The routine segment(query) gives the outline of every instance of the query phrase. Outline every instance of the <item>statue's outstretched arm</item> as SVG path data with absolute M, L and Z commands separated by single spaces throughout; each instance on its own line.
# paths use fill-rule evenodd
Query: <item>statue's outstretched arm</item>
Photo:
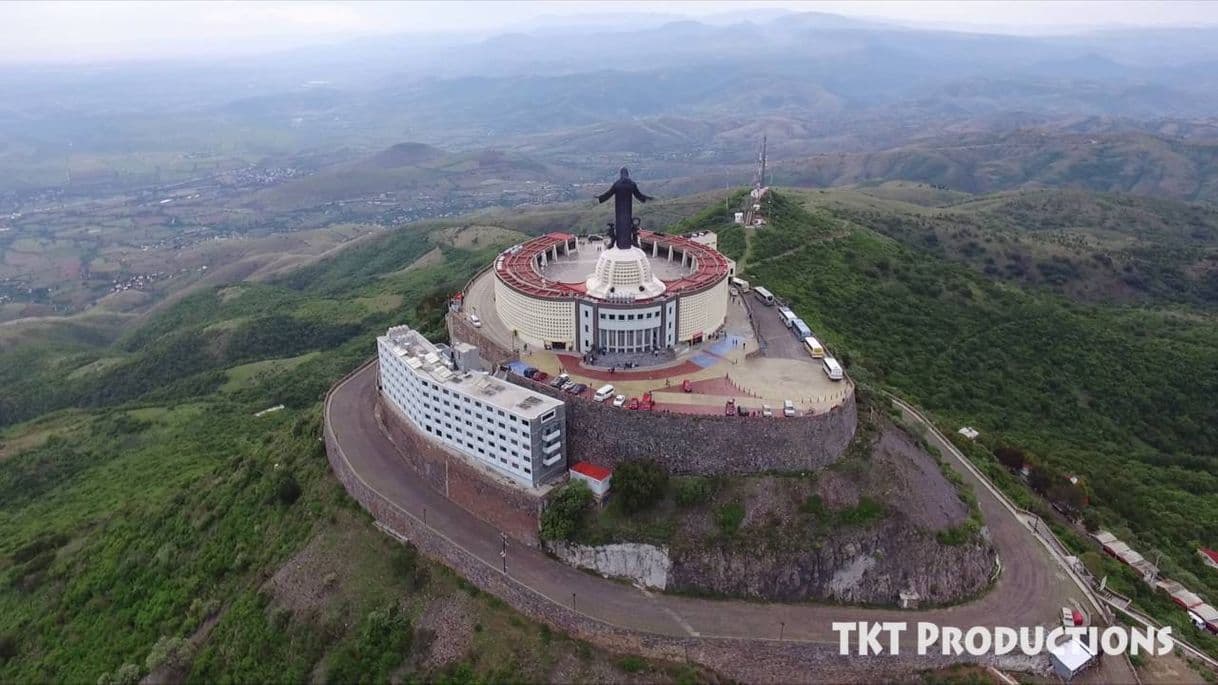
M 633 190 L 633 196 L 641 202 L 646 202 L 655 198 L 648 196 L 642 193 L 638 190 L 637 185 Z
M 603 203 L 614 195 L 614 188 L 611 187 L 608 191 L 598 196 L 599 203 Z

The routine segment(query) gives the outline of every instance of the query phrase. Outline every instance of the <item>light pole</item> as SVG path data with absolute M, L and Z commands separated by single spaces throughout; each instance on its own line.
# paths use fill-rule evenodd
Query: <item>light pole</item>
M 502 546 L 500 556 L 501 554 L 502 566 L 502 572 L 506 575 L 507 571 L 506 567 L 507 545 L 507 539 L 506 534 L 501 532 L 501 538 Z

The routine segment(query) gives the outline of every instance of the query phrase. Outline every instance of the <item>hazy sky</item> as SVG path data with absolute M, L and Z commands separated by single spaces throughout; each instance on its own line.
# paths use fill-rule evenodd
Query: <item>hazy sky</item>
M 415 2 L 407 3 L 286 0 L 281 2 L 18 2 L 0 0 L 0 61 L 83 61 L 158 57 L 211 56 L 270 50 L 351 36 L 390 33 L 458 32 L 482 34 L 503 30 L 527 30 L 530 23 L 562 16 L 651 12 L 699 17 L 762 7 L 825 12 L 899 22 L 1023 33 L 1054 33 L 1112 26 L 1173 26 L 1218 25 L 1218 2 L 1040 2 L 1024 1 L 990 2 L 943 1 L 799 2 L 788 0 L 662 2 Z

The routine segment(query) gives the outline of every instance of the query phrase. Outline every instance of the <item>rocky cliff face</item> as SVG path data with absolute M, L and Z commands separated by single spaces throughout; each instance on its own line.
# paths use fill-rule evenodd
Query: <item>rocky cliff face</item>
M 958 602 L 985 591 L 996 570 L 996 554 L 984 539 L 956 546 L 940 544 L 935 537 L 900 520 L 888 520 L 878 526 L 838 531 L 833 537 L 810 545 L 758 545 L 685 548 L 673 551 L 668 590 L 726 595 L 745 598 L 784 601 L 818 600 L 858 604 L 897 605 L 902 592 L 916 592 L 922 602 L 937 604 Z
M 924 604 L 953 604 L 985 592 L 1000 566 L 979 518 L 918 439 L 881 416 L 868 416 L 865 431 L 842 459 L 815 473 L 707 478 L 675 478 L 665 498 L 645 510 L 629 514 L 597 515 L 597 529 L 583 542 L 615 541 L 615 545 L 569 546 L 554 552 L 573 565 L 671 591 L 775 601 L 815 601 L 900 606 L 904 594 Z M 680 489 L 687 493 L 680 500 L 672 493 Z M 654 551 L 665 552 L 662 564 Z
M 567 564 L 592 571 L 608 577 L 623 579 L 647 587 L 660 590 L 666 589 L 672 564 L 666 549 L 647 544 L 623 543 L 595 546 L 589 546 L 558 542 L 546 544 L 548 550 Z

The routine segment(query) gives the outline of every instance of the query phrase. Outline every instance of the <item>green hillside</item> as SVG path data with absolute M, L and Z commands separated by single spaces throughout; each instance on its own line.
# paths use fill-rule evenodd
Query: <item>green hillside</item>
M 908 247 L 854 221 L 860 216 L 836 210 L 813 193 L 806 207 L 796 193 L 775 193 L 770 228 L 751 233 L 750 258 L 744 266 L 746 277 L 782 296 L 843 359 L 854 375 L 879 383 L 933 412 L 951 430 L 964 424 L 978 427 L 992 446 L 1010 444 L 1027 451 L 1057 477 L 1078 476 L 1091 499 L 1091 520 L 1131 534 L 1124 536 L 1148 557 L 1162 550 L 1165 573 L 1218 599 L 1218 575 L 1202 567 L 1194 552 L 1198 544 L 1213 545 L 1218 523 L 1218 368 L 1218 320 L 1201 312 L 1083 304 L 1038 291 L 1023 291 L 937 257 L 933 251 Z M 890 221 L 915 219 L 888 214 Z
M 773 165 L 775 182 L 785 185 L 829 187 L 881 180 L 902 180 L 938 185 L 974 194 L 1017 189 L 1066 188 L 1095 192 L 1116 192 L 1189 201 L 1213 201 L 1218 198 L 1218 146 L 1211 140 L 1190 140 L 1131 131 L 1076 134 L 1034 128 L 993 133 L 975 133 L 938 138 L 878 151 L 820 154 Z
M 700 674 L 621 660 L 554 636 L 376 532 L 329 475 L 317 437 L 320 399 L 327 387 L 371 353 L 374 334 L 403 320 L 441 338 L 445 298 L 519 233 L 603 224 L 603 209 L 590 204 L 477 218 L 478 231 L 466 235 L 449 227 L 396 231 L 266 284 L 241 283 L 198 291 L 128 331 L 117 341 L 60 339 L 42 347 L 21 344 L 0 352 L 0 591 L 0 682 L 129 680 L 156 671 L 197 680 L 347 680 L 356 668 L 405 679 L 502 680 L 562 677 L 660 680 L 697 678 Z M 674 231 L 719 228 L 721 244 L 751 278 L 787 298 L 862 380 L 895 391 L 933 412 L 947 426 L 976 425 L 989 446 L 1016 445 L 1053 475 L 1077 474 L 1091 500 L 1088 517 L 1120 532 L 1148 556 L 1162 550 L 1166 572 L 1214 600 L 1218 584 L 1191 553 L 1218 531 L 1218 418 L 1212 398 L 1218 390 L 1218 326 L 1206 308 L 1182 302 L 1166 310 L 1079 301 L 995 277 L 953 253 L 918 244 L 916 227 L 899 239 L 885 235 L 941 209 L 905 188 L 895 197 L 877 192 L 778 192 L 768 204 L 771 227 L 758 231 L 729 227 L 721 195 L 646 205 L 648 221 Z M 971 216 L 988 216 L 994 230 L 1018 230 L 1001 197 L 963 202 Z M 429 662 L 429 643 L 452 640 L 471 649 L 444 663 Z M 1174 231 L 1180 218 L 1149 206 L 1143 210 Z M 464 618 L 457 629 L 433 622 L 454 612 Z M 256 419 L 254 412 L 282 402 L 288 408 Z M 1112 241 L 1135 240 L 1109 221 Z M 1136 591 L 1137 585 L 1110 569 L 1118 586 Z M 1015 482 L 993 463 L 985 465 L 1001 480 Z
M 991 279 L 1050 290 L 1082 301 L 1135 304 L 1185 304 L 1212 310 L 1218 306 L 1218 211 L 1211 206 L 1135 196 L 1060 190 L 1019 191 L 977 196 L 947 192 L 927 184 L 893 183 L 803 192 L 801 196 L 842 216 L 897 240 L 907 246 L 968 265 Z
M 320 439 L 320 399 L 329 386 L 371 353 L 375 333 L 404 320 L 440 338 L 446 297 L 505 244 L 458 250 L 444 232 L 397 232 L 270 284 L 239 284 L 202 291 L 181 301 L 107 348 L 76 345 L 6 358 L 6 422 L 56 408 L 60 410 L 0 431 L 0 682 L 134 683 L 144 675 L 201 682 L 398 681 L 475 682 L 581 680 L 702 681 L 698 671 L 607 654 L 548 631 L 377 531 L 330 474 Z M 404 272 L 402 267 L 438 247 L 443 259 Z M 288 409 L 257 417 L 254 412 L 281 403 Z

